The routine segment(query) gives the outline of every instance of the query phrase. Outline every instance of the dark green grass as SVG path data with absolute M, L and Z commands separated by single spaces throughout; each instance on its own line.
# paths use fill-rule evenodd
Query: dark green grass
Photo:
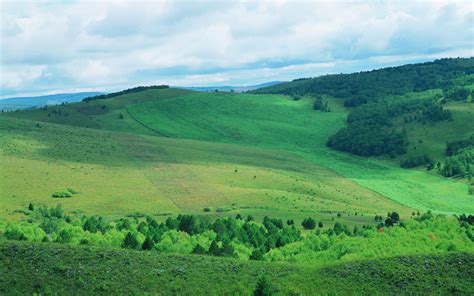
M 397 295 L 429 294 L 445 295 L 449 294 L 468 295 L 474 293 L 474 254 L 453 253 L 445 255 L 408 256 L 361 262 L 353 262 L 327 267 L 323 269 L 298 265 L 261 262 L 243 262 L 237 260 L 194 255 L 184 256 L 158 254 L 154 253 L 81 247 L 72 247 L 47 243 L 40 244 L 4 242 L 0 244 L 0 295 L 53 294 L 61 295 L 82 294 L 107 295 L 116 294 L 131 295 L 144 294 L 173 295 L 250 295 L 255 286 L 257 279 L 264 273 L 277 289 L 279 295 Z

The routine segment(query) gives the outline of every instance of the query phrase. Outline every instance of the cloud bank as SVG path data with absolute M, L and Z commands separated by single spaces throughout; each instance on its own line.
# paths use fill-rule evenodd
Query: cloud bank
M 37 93 L 88 90 L 117 90 L 136 85 L 165 84 L 185 86 L 196 85 L 231 85 L 254 84 L 276 80 L 287 80 L 330 73 L 349 72 L 438 58 L 474 55 L 474 5 L 470 2 L 414 2 L 410 1 L 326 2 L 276 1 L 268 2 L 202 1 L 103 1 L 31 2 L 1 2 L 1 97 Z

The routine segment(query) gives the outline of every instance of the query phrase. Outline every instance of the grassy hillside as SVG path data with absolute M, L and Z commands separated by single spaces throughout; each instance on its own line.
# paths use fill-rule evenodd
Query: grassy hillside
M 5 242 L 0 244 L 0 293 L 4 295 L 31 294 L 77 294 L 137 294 L 147 293 L 165 295 L 173 294 L 214 295 L 251 294 L 260 276 L 264 274 L 280 295 L 296 294 L 301 295 L 324 295 L 391 294 L 395 290 L 399 294 L 462 294 L 466 295 L 474 293 L 474 274 L 472 268 L 465 268 L 474 264 L 474 258 L 472 254 L 454 253 L 443 255 L 408 256 L 360 262 L 353 262 L 321 268 L 280 263 L 250 262 L 196 255 L 181 256 L 122 250 L 111 250 L 87 247 L 73 247 L 49 243 L 38 244 Z
M 5 215 L 26 205 L 30 202 L 49 205 L 57 204 L 58 200 L 50 196 L 62 188 L 73 188 L 80 193 L 71 198 L 58 201 L 68 210 L 80 210 L 88 214 L 123 215 L 136 211 L 154 215 L 173 213 L 203 213 L 203 208 L 210 207 L 213 215 L 219 208 L 224 215 L 238 212 L 262 217 L 267 214 L 275 216 L 301 218 L 311 214 L 328 221 L 338 212 L 343 212 L 345 217 L 354 213 L 384 214 L 389 209 L 408 215 L 410 210 L 366 189 L 335 173 L 289 152 L 254 148 L 244 146 L 123 133 L 20 120 L 1 116 L 0 143 L 2 158 L 2 170 L 0 174 L 3 185 L 0 190 Z M 362 223 L 373 221 L 372 217 L 356 217 Z
M 325 97 L 333 112 L 325 113 L 311 110 L 312 98 L 294 101 L 285 96 L 218 93 L 197 93 L 185 90 L 168 89 L 164 90 L 150 90 L 103 100 L 98 100 L 25 112 L 7 113 L 8 117 L 37 120 L 71 126 L 48 125 L 53 130 L 63 131 L 64 135 L 48 142 L 50 152 L 53 159 L 92 164 L 107 162 L 100 169 L 112 169 L 132 162 L 142 177 L 131 178 L 143 186 L 143 194 L 137 194 L 136 189 L 116 190 L 133 197 L 140 196 L 134 203 L 136 210 L 142 210 L 139 200 L 145 200 L 144 206 L 156 196 L 156 212 L 179 211 L 199 211 L 204 207 L 272 211 L 284 213 L 295 212 L 359 211 L 370 213 L 397 209 L 402 213 L 410 213 L 410 208 L 448 213 L 474 212 L 474 204 L 465 184 L 444 179 L 440 176 L 400 169 L 397 162 L 382 160 L 370 160 L 332 151 L 325 147 L 326 138 L 342 127 L 347 113 L 340 100 Z M 104 183 L 99 192 L 91 189 L 90 196 L 99 196 L 113 204 L 127 204 L 125 194 L 106 193 L 115 179 L 126 178 L 124 170 L 118 170 L 116 176 L 112 173 L 99 179 Z M 25 145 L 15 139 L 26 124 L 30 130 L 24 140 L 41 138 L 43 131 L 34 124 L 1 117 L 13 125 L 4 137 L 11 140 L 13 145 Z M 56 189 L 51 187 L 40 186 L 25 199 L 14 199 L 11 192 L 3 193 L 17 202 L 10 209 L 18 208 L 34 196 L 47 202 L 49 194 Z M 108 133 L 105 142 L 94 134 L 104 132 L 93 130 L 90 138 L 81 136 L 90 132 L 76 127 L 85 127 L 126 133 Z M 86 148 L 80 148 L 76 141 L 63 141 L 61 137 L 75 134 L 76 128 Z M 88 145 L 97 141 L 115 148 L 105 153 L 116 153 L 113 157 L 99 151 L 97 144 Z M 71 184 L 58 173 L 62 182 L 54 186 L 96 187 Z M 89 160 L 77 158 L 83 151 L 87 151 Z M 16 179 L 11 177 L 9 181 L 13 190 Z M 11 160 L 11 168 L 17 168 L 16 160 Z M 172 200 L 166 203 L 159 209 L 162 200 Z M 79 183 L 82 177 L 74 177 L 75 183 Z M 114 188 L 126 187 L 126 181 Z M 32 186 L 21 186 L 27 192 Z M 378 193 L 396 202 L 383 199 Z M 99 182 L 91 173 L 89 178 Z M 191 139 L 200 141 L 185 141 L 179 139 Z M 96 210 L 104 207 L 89 206 Z M 54 168 L 52 174 L 62 169 Z M 396 203 L 406 205 L 405 209 Z M 114 211 L 107 207 L 109 213 Z M 53 148 L 60 145 L 61 149 Z

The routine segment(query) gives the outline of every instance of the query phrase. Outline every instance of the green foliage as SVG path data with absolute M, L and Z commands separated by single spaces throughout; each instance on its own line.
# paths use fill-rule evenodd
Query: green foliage
M 457 86 L 457 87 L 446 89 L 444 91 L 444 95 L 446 99 L 456 101 L 467 101 L 470 95 L 471 96 L 472 95 L 472 91 L 468 88 Z
M 453 156 L 447 157 L 444 164 L 440 170 L 441 174 L 446 177 L 459 176 L 472 175 L 472 169 L 471 167 L 474 163 L 474 148 L 466 148 L 456 152 Z
M 78 193 L 79 192 L 72 188 L 68 188 L 66 189 L 58 190 L 52 194 L 52 197 L 57 198 L 69 198 Z
M 433 169 L 434 165 L 434 160 L 430 157 L 428 155 L 424 154 L 424 155 L 415 156 L 411 156 L 408 158 L 402 161 L 400 165 L 403 168 L 413 168 L 422 165 L 426 165 Z
M 309 217 L 307 218 L 306 218 L 302 221 L 301 225 L 302 225 L 304 229 L 314 229 L 316 226 L 316 222 L 313 218 Z
M 315 110 L 319 110 L 323 112 L 329 112 L 331 111 L 328 105 L 328 102 L 323 102 L 323 101 L 321 96 L 317 96 L 316 99 L 313 104 L 313 109 Z
M 446 155 L 448 156 L 452 156 L 456 154 L 461 150 L 465 148 L 467 148 L 474 147 L 474 134 L 472 135 L 471 135 L 469 139 L 463 140 L 453 141 L 447 142 L 446 147 Z
M 134 249 L 138 249 L 140 245 L 140 244 L 135 233 L 129 232 L 128 232 L 123 241 L 122 246 L 123 248 Z
M 154 252 L 141 252 L 130 250 L 116 250 L 87 246 L 73 246 L 60 244 L 20 242 L 0 242 L 0 272 L 2 279 L 1 294 L 16 295 L 85 294 L 89 295 L 104 294 L 112 295 L 123 294 L 130 295 L 155 294 L 174 295 L 251 295 L 256 287 L 261 275 L 265 275 L 270 283 L 278 288 L 278 293 L 282 295 L 350 295 L 354 294 L 387 295 L 397 291 L 402 291 L 406 294 L 445 295 L 456 293 L 466 295 L 472 294 L 474 275 L 472 268 L 465 268 L 474 264 L 474 255 L 467 253 L 456 253 L 394 257 L 379 260 L 351 261 L 343 264 L 331 265 L 321 268 L 313 264 L 299 265 L 285 263 L 273 264 L 268 262 L 242 261 L 235 259 L 225 259 L 203 256 L 159 254 Z
M 257 284 L 253 293 L 254 296 L 270 296 L 275 294 L 276 290 L 275 288 L 270 281 L 265 275 L 263 275 L 258 278 Z
M 453 78 L 460 77 L 464 75 L 468 75 L 474 72 L 474 58 L 458 58 L 456 59 L 442 59 L 431 62 L 393 67 L 370 71 L 350 74 L 344 74 L 328 75 L 315 78 L 301 79 L 297 79 L 292 82 L 284 83 L 256 90 L 252 93 L 282 94 L 291 95 L 295 93 L 302 95 L 310 95 L 323 94 L 346 99 L 346 106 L 351 107 L 358 106 L 372 100 L 376 100 L 381 97 L 392 95 L 401 95 L 406 93 L 426 90 L 436 88 L 447 88 L 452 85 Z
M 406 153 L 408 142 L 406 131 L 397 129 L 392 122 L 395 118 L 406 114 L 410 114 L 422 122 L 428 121 L 433 122 L 452 119 L 451 113 L 433 100 L 416 99 L 394 100 L 380 100 L 366 104 L 352 110 L 347 117 L 347 126 L 328 138 L 327 145 L 332 148 L 363 156 L 375 156 L 386 154 L 393 156 Z
M 461 251 L 474 251 L 474 246 L 471 242 L 473 229 L 471 216 L 461 215 L 457 220 L 440 216 L 435 216 L 430 212 L 415 217 L 415 220 L 401 221 L 398 212 L 388 213 L 385 223 L 377 228 L 370 226 L 356 227 L 352 230 L 345 224 L 337 222 L 331 227 L 310 232 L 303 236 L 293 225 L 289 226 L 280 219 L 265 217 L 261 224 L 254 221 L 245 221 L 236 217 L 220 218 L 210 221 L 205 217 L 189 215 L 179 215 L 175 217 L 168 217 L 166 221 L 159 223 L 153 218 L 149 216 L 141 220 L 132 220 L 124 218 L 108 222 L 100 216 L 69 216 L 64 214 L 61 206 L 48 208 L 39 206 L 28 216 L 30 223 L 22 221 L 13 221 L 0 225 L 0 232 L 6 240 L 51 241 L 63 244 L 101 246 L 139 250 L 156 250 L 163 253 L 196 254 L 204 254 L 220 257 L 235 257 L 244 260 L 288 261 L 325 263 L 358 259 L 366 259 L 423 252 L 447 252 L 454 249 Z M 314 229 L 317 223 L 311 218 L 305 218 L 303 224 L 308 229 Z M 400 242 L 414 246 L 408 248 Z M 381 217 L 376 221 L 381 222 Z

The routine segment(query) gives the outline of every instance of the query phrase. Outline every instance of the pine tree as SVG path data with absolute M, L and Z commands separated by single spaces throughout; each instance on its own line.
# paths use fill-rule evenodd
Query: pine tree
M 122 246 L 123 248 L 136 249 L 139 247 L 139 243 L 137 239 L 135 234 L 133 234 L 130 232 L 128 232 L 122 243 Z
M 154 243 L 153 239 L 149 236 L 148 235 L 142 245 L 142 249 L 145 250 L 152 250 L 154 247 Z

